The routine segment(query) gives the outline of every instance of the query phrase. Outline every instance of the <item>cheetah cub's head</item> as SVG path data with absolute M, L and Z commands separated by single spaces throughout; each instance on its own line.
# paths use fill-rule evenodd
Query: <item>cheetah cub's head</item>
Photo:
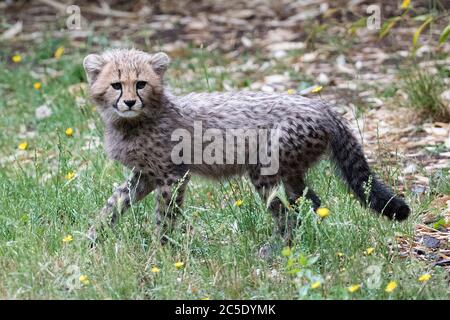
M 91 98 L 98 108 L 98 110 L 105 121 L 110 121 L 131 119 L 135 119 L 146 115 L 150 116 L 154 113 L 163 92 L 163 76 L 170 62 L 169 57 L 164 53 L 149 54 L 135 49 L 113 49 L 100 54 L 91 54 L 85 57 L 83 64 L 87 77 L 89 85 Z

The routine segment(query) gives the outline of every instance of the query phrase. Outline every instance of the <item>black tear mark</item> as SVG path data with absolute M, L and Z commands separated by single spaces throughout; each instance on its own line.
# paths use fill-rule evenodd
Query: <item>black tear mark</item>
M 144 103 L 142 98 L 139 93 L 137 87 L 136 88 L 136 93 L 138 97 L 140 100 L 142 108 L 144 107 Z
M 118 109 L 118 105 L 119 101 L 122 96 L 123 91 L 121 86 L 120 93 L 120 94 L 116 101 L 114 105 L 115 108 Z

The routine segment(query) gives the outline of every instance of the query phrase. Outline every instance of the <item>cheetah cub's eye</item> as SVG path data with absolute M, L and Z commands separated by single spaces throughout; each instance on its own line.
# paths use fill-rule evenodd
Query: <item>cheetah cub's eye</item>
M 121 90 L 122 86 L 121 83 L 117 82 L 118 83 L 111 83 L 112 88 L 116 90 Z
M 136 88 L 139 89 L 143 89 L 147 84 L 147 82 L 143 81 L 138 81 L 136 84 Z

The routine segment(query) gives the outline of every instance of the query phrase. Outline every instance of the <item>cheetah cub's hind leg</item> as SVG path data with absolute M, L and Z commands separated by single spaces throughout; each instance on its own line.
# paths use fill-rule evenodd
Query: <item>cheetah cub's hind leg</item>
M 170 176 L 165 179 L 157 179 L 156 194 L 156 217 L 157 233 L 162 245 L 166 244 L 169 240 L 169 234 L 173 231 L 177 217 L 181 212 L 181 208 L 183 203 L 185 190 L 190 178 L 187 173 L 183 176 Z
M 302 196 L 306 187 L 303 174 L 286 176 L 281 175 L 281 179 L 276 175 L 270 176 L 260 175 L 257 170 L 250 172 L 250 180 L 264 201 L 267 202 L 271 193 L 282 181 L 290 204 L 294 205 L 297 199 Z M 275 197 L 267 204 L 268 208 L 271 212 L 275 222 L 278 234 L 280 235 L 287 246 L 292 246 L 293 232 L 300 222 L 295 214 L 289 214 L 289 210 L 283 204 L 279 198 Z M 321 202 L 319 198 L 312 189 L 307 188 L 306 198 L 312 201 L 313 210 L 317 210 L 320 206 Z M 272 253 L 272 249 L 270 244 L 265 244 L 260 250 L 260 256 L 267 259 Z
M 316 211 L 321 205 L 321 200 L 311 188 L 306 186 L 303 173 L 302 175 L 291 176 L 283 177 L 282 179 L 291 204 L 294 204 L 298 198 L 303 196 L 304 191 L 307 187 L 307 191 L 305 197 L 311 201 L 313 210 Z
M 111 226 L 116 222 L 117 218 L 129 208 L 133 202 L 142 200 L 147 195 L 154 190 L 154 184 L 153 180 L 149 175 L 139 172 L 133 172 L 128 180 L 117 188 L 107 202 L 100 212 L 99 216 L 95 218 L 95 222 L 90 226 L 88 233 L 88 238 L 93 242 L 97 240 L 97 232 L 107 226 Z
M 281 181 L 279 175 L 261 175 L 258 167 L 249 172 L 250 179 L 256 190 L 269 209 L 275 222 L 275 229 L 274 235 L 278 234 L 283 238 L 285 242 L 290 242 L 290 229 L 292 229 L 295 222 L 292 217 L 288 216 L 288 211 L 278 197 L 274 197 L 273 199 L 269 199 L 271 195 L 279 185 Z M 267 259 L 271 257 L 274 248 L 272 244 L 268 243 L 259 249 L 259 253 L 260 257 Z

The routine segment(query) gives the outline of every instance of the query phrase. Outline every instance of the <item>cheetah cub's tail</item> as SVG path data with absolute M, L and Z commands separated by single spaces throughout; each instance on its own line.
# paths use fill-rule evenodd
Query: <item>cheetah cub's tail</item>
M 401 221 L 407 218 L 410 213 L 410 209 L 404 200 L 394 195 L 390 189 L 374 176 L 370 169 L 360 144 L 347 126 L 338 118 L 333 117 L 334 127 L 331 133 L 331 149 L 332 157 L 340 170 L 344 179 L 361 202 L 377 212 L 382 214 L 392 219 Z

